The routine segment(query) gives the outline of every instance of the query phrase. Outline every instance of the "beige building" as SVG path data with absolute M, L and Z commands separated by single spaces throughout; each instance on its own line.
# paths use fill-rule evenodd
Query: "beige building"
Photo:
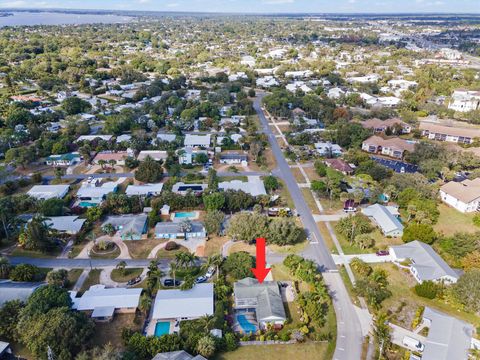
M 442 201 L 463 213 L 474 212 L 480 210 L 480 178 L 472 180 L 465 180 L 461 182 L 450 182 L 444 185 L 440 189 L 440 196 Z
M 475 138 L 480 138 L 480 129 L 472 128 L 466 128 L 454 127 L 422 122 L 420 125 L 420 129 L 422 132 L 422 136 L 425 136 L 432 140 L 450 142 L 464 144 L 472 144 Z
M 365 140 L 362 144 L 362 150 L 371 153 L 379 154 L 399 159 L 403 158 L 406 152 L 413 152 L 415 143 L 410 141 L 404 140 L 399 138 L 395 138 L 385 139 L 381 137 L 375 135 Z

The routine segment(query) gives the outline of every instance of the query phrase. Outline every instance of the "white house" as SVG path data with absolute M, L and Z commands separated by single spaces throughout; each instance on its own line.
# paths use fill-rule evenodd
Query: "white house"
M 86 220 L 87 219 L 81 219 L 77 216 L 52 216 L 45 219 L 45 224 L 55 230 L 59 232 L 73 235 L 78 233 L 81 229 Z
M 413 241 L 402 245 L 394 246 L 390 246 L 389 252 L 392 257 L 393 261 L 399 264 L 406 261 L 410 261 L 409 267 L 410 271 L 416 280 L 420 283 L 424 281 L 429 281 L 449 283 L 456 283 L 459 278 L 459 275 L 435 252 L 431 246 L 419 241 Z
M 101 179 L 89 178 L 81 184 L 81 186 L 77 192 L 77 197 L 79 201 L 77 206 L 83 207 L 96 206 L 103 202 L 103 201 L 109 193 L 117 192 L 118 184 L 117 182 L 107 182 L 102 184 Z
M 79 153 L 77 152 L 73 152 L 71 153 L 64 154 L 58 155 L 50 155 L 50 156 L 46 158 L 46 163 L 47 165 L 58 166 L 71 166 L 80 162 L 81 161 L 81 157 Z
M 220 154 L 219 158 L 219 162 L 222 164 L 228 164 L 230 165 L 241 164 L 246 166 L 248 161 L 248 157 L 246 154 L 234 153 L 223 153 L 225 154 Z
M 45 200 L 53 198 L 57 198 L 61 199 L 66 196 L 69 190 L 69 185 L 35 185 L 26 193 L 30 196 L 35 198 L 39 200 Z
M 142 289 L 140 288 L 107 288 L 103 285 L 92 285 L 81 297 L 76 297 L 77 293 L 76 291 L 71 291 L 70 296 L 73 303 L 71 308 L 80 311 L 91 311 L 91 317 L 99 321 L 103 321 L 112 319 L 115 313 L 134 313 L 138 306 Z
M 268 87 L 278 86 L 279 84 L 279 83 L 275 77 L 271 76 L 264 76 L 266 77 L 258 78 L 256 81 L 256 85 L 259 87 L 270 88 Z
M 153 160 L 157 161 L 166 160 L 168 156 L 168 155 L 167 151 L 153 150 L 145 150 L 140 152 L 137 158 L 138 161 L 144 161 L 147 157 L 151 157 Z
M 465 112 L 474 111 L 480 109 L 480 91 L 476 91 L 461 89 L 454 91 L 452 95 L 452 99 L 448 106 L 448 108 L 458 112 Z
M 132 185 L 128 185 L 126 189 L 126 195 L 131 196 L 140 196 L 145 197 L 161 195 L 160 194 L 163 188 L 163 183 L 156 183 L 158 184 L 154 184 Z
M 210 134 L 202 135 L 186 134 L 184 142 L 184 146 L 189 147 L 203 147 L 207 148 L 210 147 L 211 141 L 211 136 Z
M 221 182 L 217 185 L 219 189 L 225 191 L 229 190 L 242 191 L 253 196 L 266 195 L 266 190 L 263 181 L 258 177 L 253 176 L 249 176 L 247 182 L 239 181 L 241 180 L 236 180 Z
M 342 148 L 337 144 L 333 144 L 329 142 L 318 142 L 320 143 L 315 143 L 314 146 L 319 155 L 324 156 L 328 156 L 332 157 L 341 156 L 343 153 Z
M 338 99 L 345 95 L 345 91 L 344 91 L 340 88 L 336 87 L 328 90 L 327 96 L 332 99 Z
M 213 283 L 204 283 L 202 284 L 196 284 L 192 289 L 186 290 L 172 289 L 164 290 L 162 289 L 158 291 L 153 306 L 152 321 L 189 320 L 194 320 L 206 315 L 213 315 L 214 311 L 214 287 Z
M 374 221 L 374 222 L 381 230 L 384 235 L 387 236 L 397 237 L 402 236 L 404 227 L 398 218 L 399 218 L 398 208 L 391 206 L 384 206 L 379 204 L 375 204 L 362 209 L 362 213 L 367 216 Z
M 454 182 L 452 181 L 447 183 L 440 188 L 440 197 L 442 201 L 463 213 L 475 212 L 480 210 L 480 178 L 472 180 L 467 179 L 461 182 Z

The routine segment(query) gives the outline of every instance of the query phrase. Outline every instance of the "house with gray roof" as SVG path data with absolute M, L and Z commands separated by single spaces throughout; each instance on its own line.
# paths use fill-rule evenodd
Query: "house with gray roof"
M 162 353 L 157 354 L 152 360 L 207 360 L 207 359 L 200 355 L 193 356 L 189 354 L 183 350 L 179 350 L 181 351 L 177 351 Z
M 157 133 L 157 142 L 165 141 L 170 143 L 176 140 L 176 135 L 174 134 L 159 133 L 158 135 Z
M 222 164 L 227 164 L 231 165 L 238 164 L 244 164 L 246 165 L 248 161 L 248 155 L 235 152 L 233 153 L 224 153 L 219 155 L 219 162 Z
M 385 236 L 398 237 L 402 236 L 404 228 L 402 224 L 399 220 L 399 215 L 398 208 L 391 206 L 386 206 L 378 204 L 375 204 L 362 209 L 362 213 L 370 218 L 380 229 Z
M 143 235 L 147 233 L 147 214 L 136 214 L 132 215 L 124 215 L 110 216 L 106 219 L 102 225 L 102 229 L 106 224 L 111 224 L 118 232 L 122 240 L 142 240 Z
M 172 192 L 182 195 L 186 195 L 189 191 L 193 193 L 194 194 L 200 194 L 208 188 L 208 184 L 188 184 L 181 182 L 176 182 L 172 187 Z
M 243 313 L 254 312 L 258 324 L 263 330 L 269 324 L 280 326 L 284 324 L 287 319 L 281 294 L 278 282 L 274 281 L 266 281 L 259 283 L 256 279 L 250 278 L 245 278 L 234 283 L 234 308 L 237 313 Z M 242 331 L 241 327 L 236 331 Z
M 152 184 L 132 185 L 128 185 L 125 192 L 127 196 L 135 196 L 148 197 L 153 196 L 160 195 L 161 192 L 163 188 L 163 183 L 158 183 L 156 184 Z
M 141 288 L 107 288 L 103 285 L 100 284 L 91 286 L 81 297 L 76 297 L 77 293 L 76 291 L 71 291 L 70 296 L 72 300 L 72 308 L 79 311 L 91 311 L 91 317 L 99 321 L 104 321 L 112 319 L 115 313 L 131 313 L 135 312 L 138 306 L 142 290 Z
M 200 147 L 209 148 L 211 143 L 211 135 L 209 134 L 203 135 L 191 134 L 187 134 L 185 137 L 184 142 L 184 146 L 187 147 Z
M 187 290 L 173 289 L 162 289 L 158 290 L 153 306 L 152 317 L 152 321 L 167 320 L 186 319 L 190 320 L 197 319 L 206 315 L 213 315 L 214 311 L 214 283 L 203 283 L 197 284 L 192 288 Z
M 200 222 L 193 221 L 189 223 L 191 228 L 186 231 L 182 227 L 182 223 L 178 222 L 160 222 L 156 224 L 155 229 L 155 238 L 160 239 L 174 239 L 181 238 L 179 239 L 201 238 L 205 238 L 207 235 L 204 225 Z
M 49 227 L 59 232 L 68 234 L 73 235 L 77 234 L 81 229 L 86 220 L 87 219 L 82 219 L 77 216 L 52 216 L 45 219 L 44 223 Z
M 263 181 L 260 177 L 254 176 L 249 176 L 247 183 L 240 180 L 236 180 L 221 182 L 218 185 L 219 190 L 227 191 L 228 190 L 242 191 L 253 196 L 266 195 L 267 193 Z
M 443 313 L 425 306 L 422 323 L 429 328 L 426 342 L 424 344 L 424 350 L 422 354 L 422 360 L 467 360 L 469 357 L 469 351 L 471 347 L 474 328 L 472 325 Z
M 25 302 L 35 290 L 45 284 L 40 282 L 16 282 L 8 280 L 0 280 L 0 307 L 6 302 L 13 300 L 19 300 Z
M 66 196 L 70 188 L 70 185 L 35 185 L 26 193 L 30 196 L 38 200 L 46 200 L 54 198 L 62 199 Z
M 451 283 L 456 283 L 459 278 L 459 274 L 455 271 L 435 252 L 431 246 L 419 241 L 413 241 L 402 245 L 394 246 L 390 246 L 389 252 L 392 257 L 394 262 L 399 263 L 410 261 L 409 268 L 412 274 L 418 282 L 429 281 Z

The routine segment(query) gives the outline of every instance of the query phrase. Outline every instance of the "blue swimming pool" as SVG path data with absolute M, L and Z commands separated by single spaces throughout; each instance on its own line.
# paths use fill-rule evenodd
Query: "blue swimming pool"
M 82 207 L 94 207 L 98 205 L 97 203 L 92 203 L 87 201 L 83 201 L 79 203 L 79 206 Z
M 195 212 L 176 212 L 174 216 L 176 218 L 195 218 L 197 217 L 197 213 Z
M 250 322 L 249 321 L 244 314 L 237 314 L 236 317 L 238 323 L 242 329 L 244 334 L 255 333 L 256 333 L 258 329 L 256 325 Z
M 155 327 L 155 331 L 154 334 L 156 337 L 160 337 L 160 336 L 169 334 L 170 326 L 170 322 L 157 322 Z

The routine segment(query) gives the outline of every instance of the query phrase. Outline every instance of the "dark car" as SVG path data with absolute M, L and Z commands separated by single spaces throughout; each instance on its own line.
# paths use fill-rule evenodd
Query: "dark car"
M 381 251 L 377 251 L 376 254 L 378 256 L 387 256 L 389 255 L 389 251 L 387 250 L 379 250 Z
M 206 282 L 209 279 L 205 276 L 200 276 L 196 278 L 195 283 L 199 284 L 202 283 Z
M 179 280 L 175 280 L 175 281 L 172 279 L 165 279 L 164 282 L 164 286 L 167 287 L 179 286 L 181 284 Z

